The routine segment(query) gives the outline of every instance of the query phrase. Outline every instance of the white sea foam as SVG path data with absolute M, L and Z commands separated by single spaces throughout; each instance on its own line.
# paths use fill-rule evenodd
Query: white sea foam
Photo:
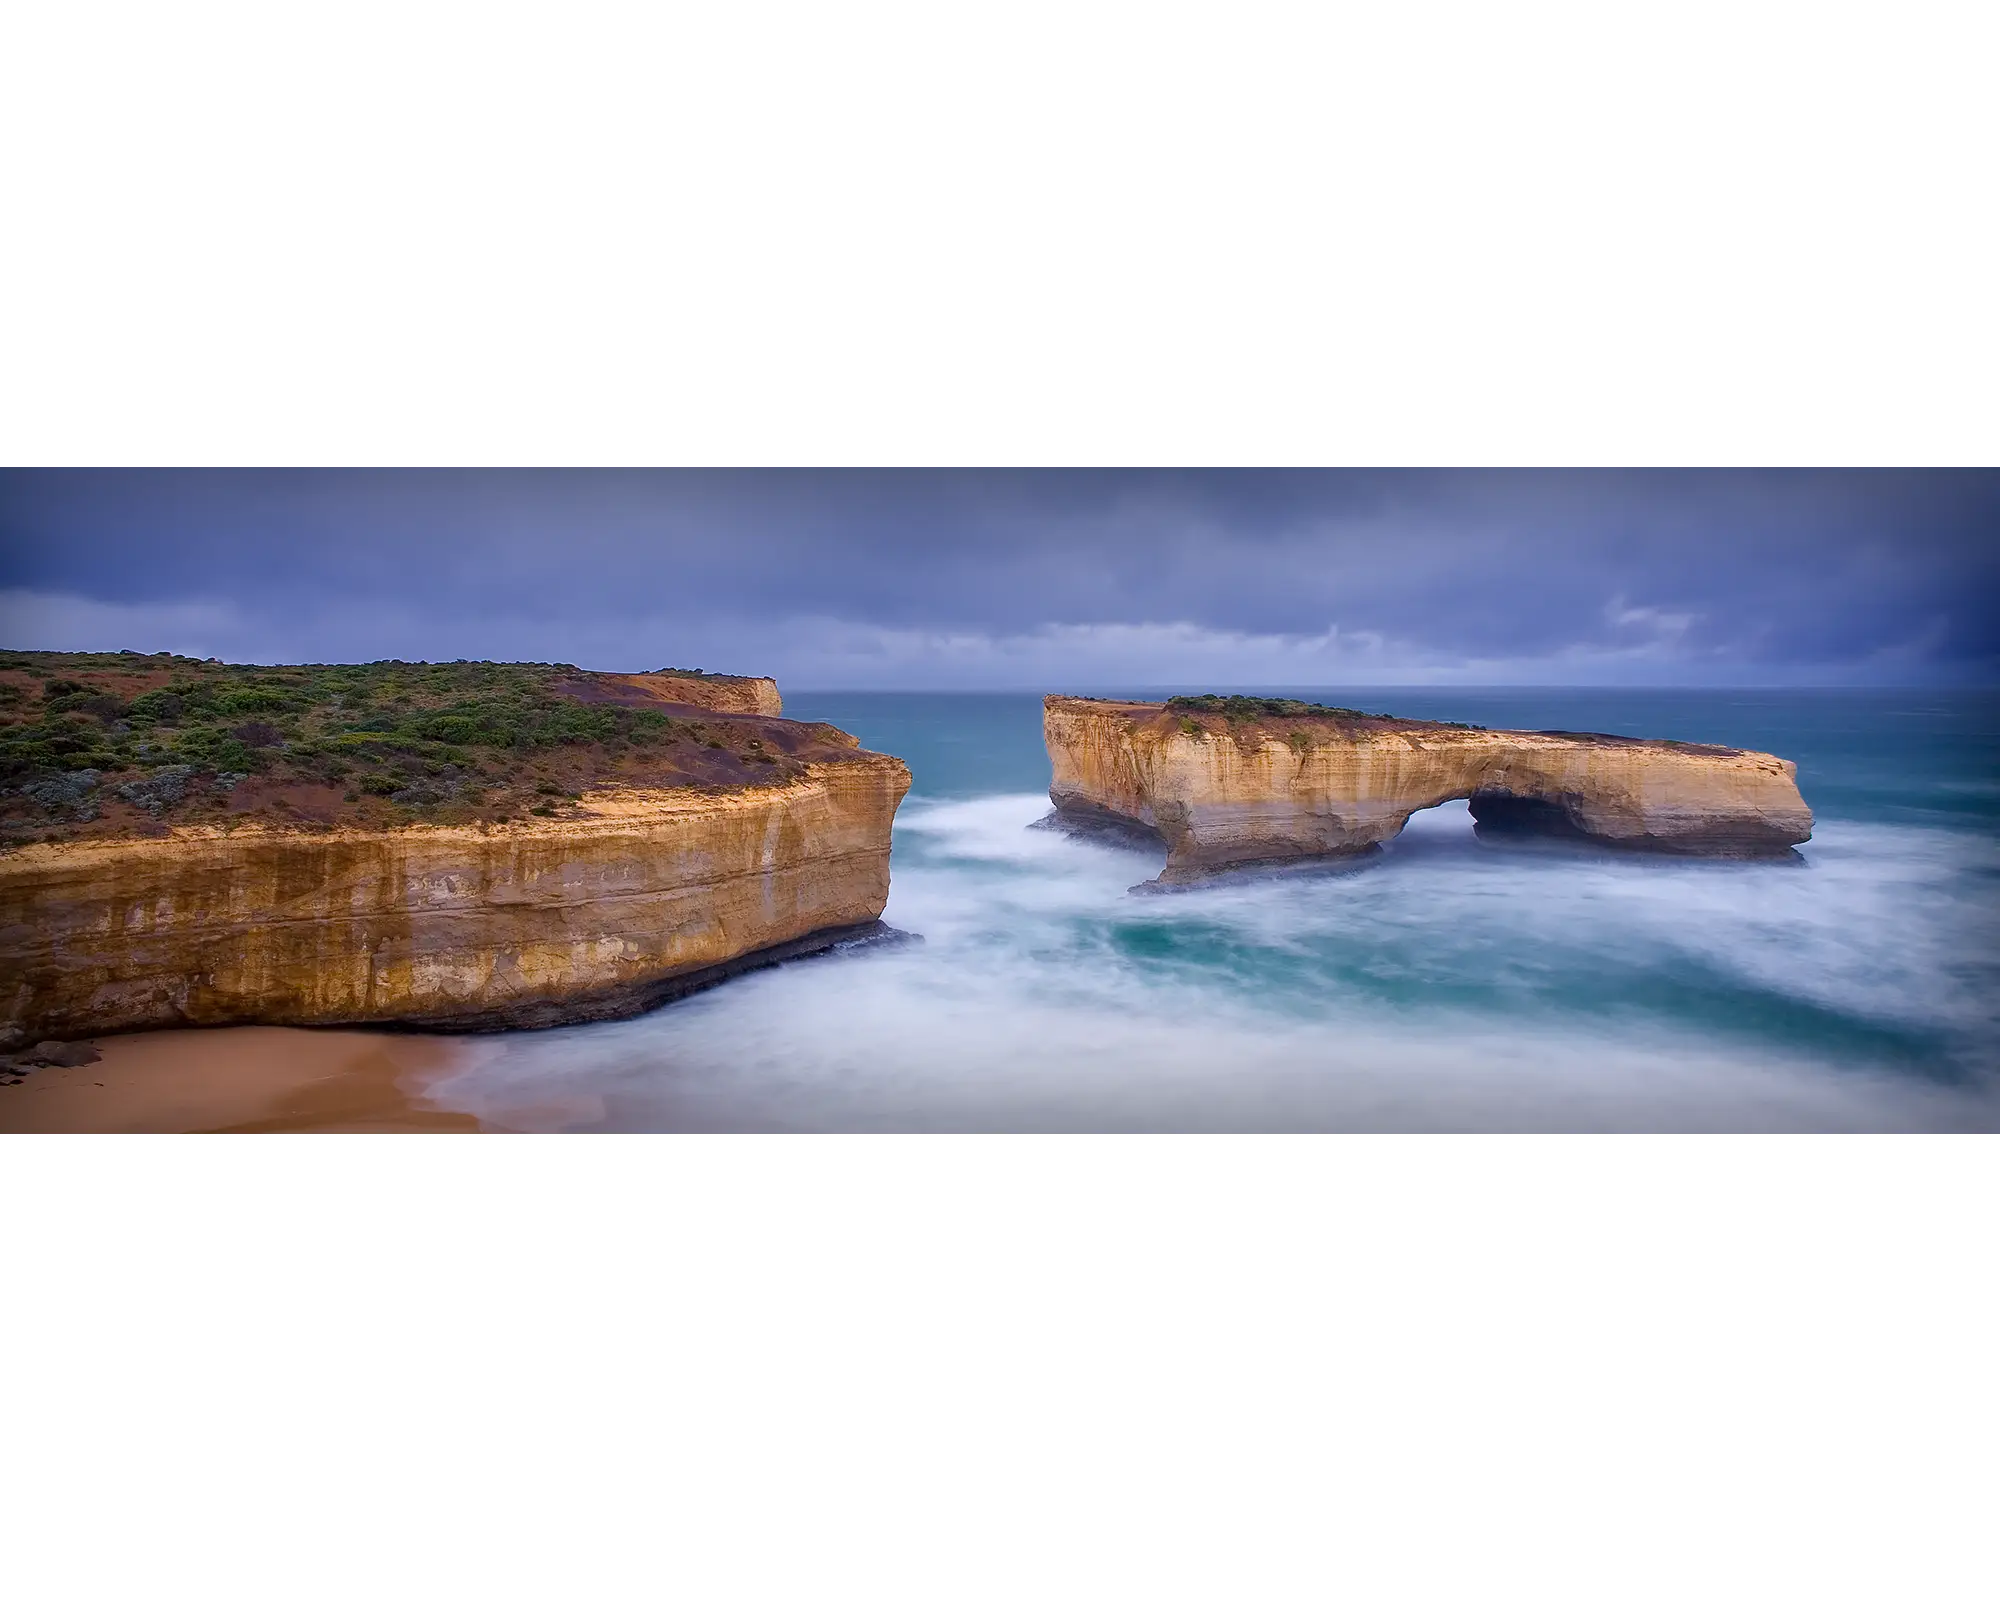
M 1965 885 L 2000 865 L 1992 840 L 1858 823 L 1823 827 L 1801 868 L 1645 861 L 1575 852 L 1497 849 L 1473 839 L 1463 803 L 1417 816 L 1380 867 L 1346 876 L 1236 880 L 1186 895 L 1130 896 L 1158 859 L 1029 827 L 1048 807 L 1039 794 L 911 802 L 899 822 L 889 920 L 925 936 L 923 946 L 823 958 L 752 976 L 636 1020 L 484 1041 L 444 1097 L 504 1123 L 541 1126 L 810 1128 L 1897 1129 L 2000 1127 L 1986 1046 L 1997 1020 L 1992 907 Z

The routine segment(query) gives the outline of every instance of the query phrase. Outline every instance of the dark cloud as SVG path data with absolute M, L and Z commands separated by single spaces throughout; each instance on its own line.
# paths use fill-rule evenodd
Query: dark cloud
M 274 651 L 285 633 L 328 654 L 568 654 L 689 642 L 776 659 L 813 682 L 858 681 L 855 663 L 901 672 L 929 660 L 950 681 L 1010 682 L 1068 661 L 1077 672 L 1169 672 L 1180 650 L 1203 673 L 1245 680 L 1317 661 L 1329 671 L 1646 676 L 1658 680 L 1996 676 L 2000 642 L 2000 473 L 1988 472 L 16 472 L 0 474 L 0 552 L 11 628 L 149 626 L 216 633 L 215 649 Z

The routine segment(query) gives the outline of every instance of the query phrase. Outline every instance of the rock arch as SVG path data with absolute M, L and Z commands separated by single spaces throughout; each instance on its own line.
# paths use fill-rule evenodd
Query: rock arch
M 1348 713 L 1318 712 L 1247 718 L 1150 704 L 1050 696 L 1044 702 L 1045 737 L 1052 764 L 1051 800 L 1067 818 L 1149 828 L 1168 846 L 1163 883 L 1187 882 L 1230 868 L 1360 855 L 1400 832 L 1411 813 L 1464 798 L 1482 827 L 1573 833 L 1621 848 L 1729 858 L 1784 854 L 1811 836 L 1812 816 L 1796 788 L 1794 763 L 1766 753 L 1590 733 L 1499 731 Z

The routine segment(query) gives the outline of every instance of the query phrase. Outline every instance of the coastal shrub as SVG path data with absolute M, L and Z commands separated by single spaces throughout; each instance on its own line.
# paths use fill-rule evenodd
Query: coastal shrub
M 405 728 L 421 737 L 455 745 L 493 744 L 511 742 L 507 737 L 495 737 L 501 732 L 495 723 L 467 713 L 446 713 L 416 720 Z
M 768 783 L 795 765 L 789 757 L 740 737 L 750 729 L 683 723 L 657 708 L 591 702 L 568 691 L 579 669 L 559 663 L 428 662 L 254 666 L 169 655 L 0 651 L 0 788 L 90 771 L 108 774 L 106 793 L 122 783 L 145 784 L 164 770 L 186 767 L 195 777 L 179 801 L 169 785 L 137 792 L 162 795 L 165 814 L 224 788 L 223 775 L 255 772 L 364 799 L 429 789 L 452 796 L 439 804 L 503 812 L 519 819 L 538 780 L 553 807 L 615 770 L 655 770 L 678 781 L 715 780 L 689 757 L 737 750 L 745 765 L 732 771 Z M 24 805 L 19 829 L 0 814 L 0 842 L 18 842 L 32 822 Z M 708 677 L 701 668 L 668 668 L 667 676 Z
M 213 685 L 199 682 L 177 682 L 167 691 L 177 703 L 176 715 L 170 720 L 180 724 L 205 720 L 220 715 L 217 693 Z
M 181 761 L 194 767 L 207 770 L 260 770 L 265 759 L 260 752 L 254 752 L 234 735 L 217 729 L 201 727 L 181 732 L 172 746 Z
M 122 798 L 157 818 L 167 809 L 186 798 L 196 769 L 187 765 L 173 765 L 158 769 L 145 779 L 120 784 L 115 792 Z
M 1271 718 L 1305 717 L 1378 720 L 1396 720 L 1391 714 L 1365 712 L 1353 709 L 1279 697 L 1204 694 L 1173 696 L 1166 703 L 1169 708 L 1222 714 L 1235 722 Z
M 95 769 L 84 769 L 57 776 L 53 776 L 20 785 L 20 792 L 46 810 L 66 820 L 83 823 L 94 820 L 98 813 L 96 803 L 91 797 L 102 775 Z
M 299 708 L 294 696 L 278 691 L 258 689 L 239 689 L 227 691 L 215 697 L 215 708 L 224 715 L 239 716 L 255 713 L 281 713 Z
M 81 723 L 65 721 L 42 727 L 39 738 L 26 742 L 39 745 L 50 753 L 58 755 L 90 752 L 101 742 L 97 728 Z
M 138 695 L 130 702 L 127 712 L 129 718 L 135 722 L 172 724 L 178 721 L 184 710 L 182 696 L 168 689 L 154 689 Z
M 44 715 L 67 713 L 79 713 L 91 716 L 102 722 L 109 723 L 122 717 L 126 709 L 125 702 L 117 696 L 80 689 L 45 700 Z

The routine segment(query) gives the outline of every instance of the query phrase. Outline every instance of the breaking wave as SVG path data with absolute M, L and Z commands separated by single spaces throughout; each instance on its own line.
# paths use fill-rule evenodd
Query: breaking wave
M 1034 828 L 1048 801 L 1027 793 L 909 800 L 897 824 L 890 922 L 924 936 L 922 945 L 835 955 L 757 974 L 634 1020 L 480 1041 L 439 1097 L 507 1126 L 714 1129 L 1210 1130 L 2000 1129 L 1993 1040 L 2000 1039 L 2000 843 L 1987 834 L 1868 821 L 1824 821 L 1798 867 L 1647 859 L 1555 845 L 1497 845 L 1475 838 L 1463 801 L 1418 814 L 1376 867 L 1346 875 L 1232 880 L 1188 894 L 1134 896 L 1127 889 L 1157 871 L 1160 857 Z

